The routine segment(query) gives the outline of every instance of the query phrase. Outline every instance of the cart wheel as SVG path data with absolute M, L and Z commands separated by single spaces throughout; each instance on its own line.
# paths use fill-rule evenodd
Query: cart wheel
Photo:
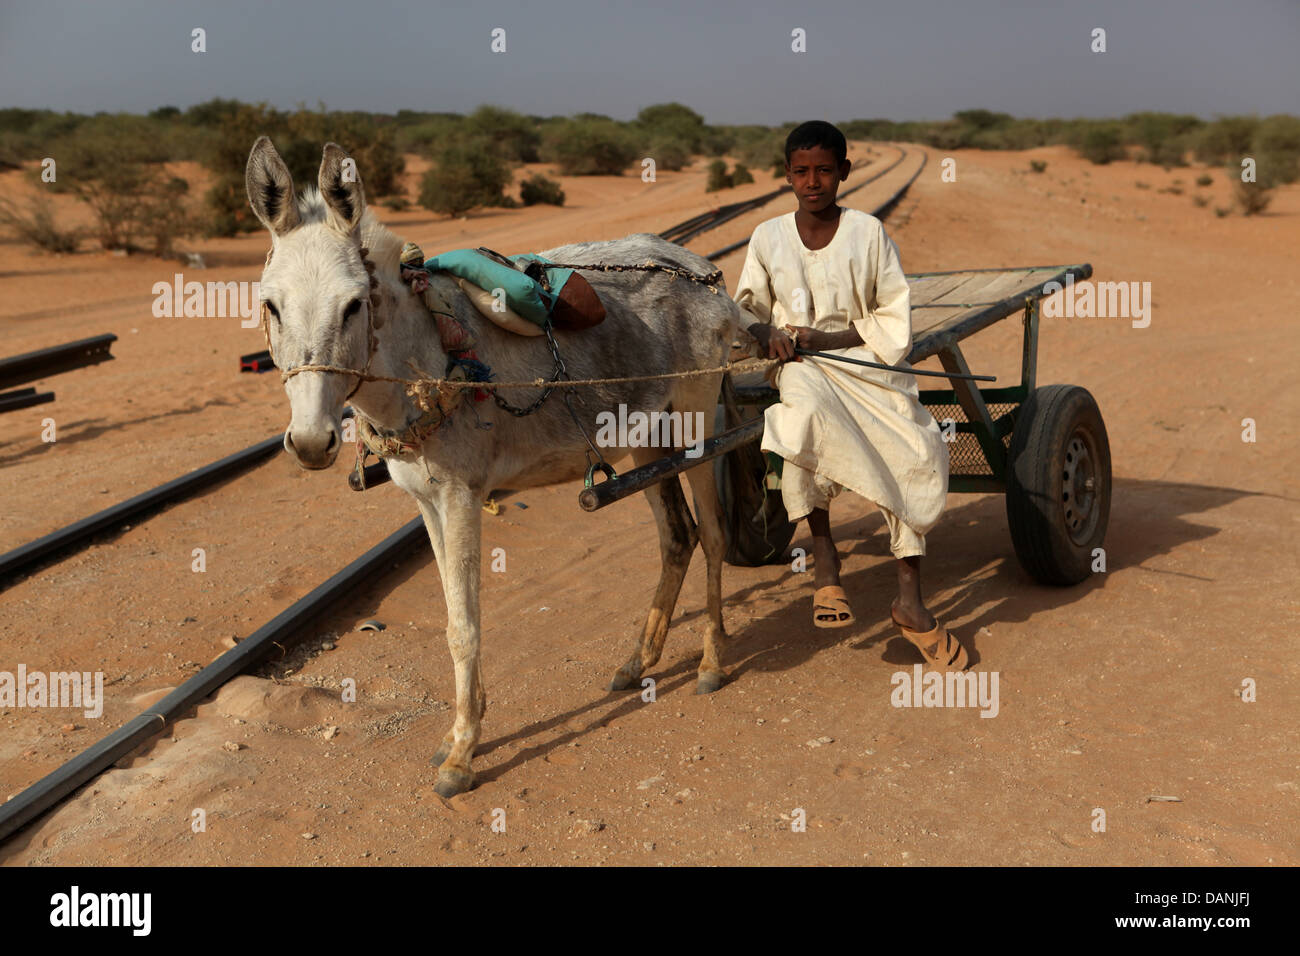
M 766 459 L 757 442 L 752 442 L 720 456 L 715 463 L 715 476 L 722 510 L 726 544 L 725 561 L 731 565 L 750 567 L 783 563 L 796 528 L 788 519 L 780 491 L 765 488 Z M 719 429 L 735 427 L 749 418 L 736 402 L 729 376 L 725 376 L 718 416 Z
M 1111 491 L 1111 464 L 1108 438 L 1100 411 L 1089 391 L 1077 386 L 1051 385 L 1033 391 L 1017 414 L 1009 455 L 1006 510 L 1016 554 L 1023 568 L 1040 583 L 1066 585 L 1079 583 L 1090 574 L 1094 549 L 1101 546 L 1107 528 Z

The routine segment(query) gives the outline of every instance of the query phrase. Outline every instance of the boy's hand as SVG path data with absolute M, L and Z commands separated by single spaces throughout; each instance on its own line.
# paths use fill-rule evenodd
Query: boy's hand
M 825 346 L 822 335 L 819 331 L 813 328 L 804 326 L 793 326 L 787 325 L 783 328 L 791 339 L 795 347 L 811 350 L 822 350 Z
M 766 324 L 756 323 L 747 330 L 758 342 L 760 355 L 765 353 L 768 358 L 775 358 L 785 361 L 791 360 L 802 361 L 794 352 L 794 340 L 784 332 Z

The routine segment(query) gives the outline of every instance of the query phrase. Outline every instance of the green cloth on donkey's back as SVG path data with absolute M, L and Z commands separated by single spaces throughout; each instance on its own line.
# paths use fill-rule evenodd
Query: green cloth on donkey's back
M 543 327 L 554 308 L 556 297 L 574 270 L 550 267 L 545 271 L 552 291 L 547 293 L 540 284 L 522 271 L 505 265 L 472 249 L 456 249 L 431 258 L 424 263 L 428 271 L 442 270 L 464 279 L 485 290 L 504 289 L 508 307 L 521 317 Z M 545 263 L 551 261 L 531 253 L 510 256 L 511 261 L 527 264 L 534 261 Z

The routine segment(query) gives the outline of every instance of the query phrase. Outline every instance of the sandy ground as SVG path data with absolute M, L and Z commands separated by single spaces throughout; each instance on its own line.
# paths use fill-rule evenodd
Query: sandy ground
M 693 695 L 703 604 L 703 558 L 696 557 L 661 664 L 655 703 L 602 689 L 638 631 L 658 573 L 650 509 L 639 496 L 592 516 L 578 509 L 576 485 L 519 491 L 484 521 L 484 554 L 505 547 L 508 573 L 484 573 L 484 670 L 490 699 L 474 790 L 447 802 L 433 794 L 429 756 L 449 724 L 453 690 L 438 569 L 425 551 L 345 600 L 277 667 L 235 680 L 188 717 L 0 848 L 0 863 L 21 864 L 790 864 L 1291 864 L 1300 863 L 1296 662 L 1299 397 L 1295 383 L 1300 187 L 1281 188 L 1266 215 L 1215 217 L 1230 189 L 1220 169 L 1209 188 L 1193 185 L 1201 169 L 1168 171 L 1128 162 L 1092 167 L 1060 147 L 1019 153 L 956 152 L 957 182 L 941 182 L 938 153 L 887 224 L 908 271 L 1092 262 L 1097 279 L 1150 281 L 1155 309 L 1149 329 L 1118 319 L 1046 319 L 1041 332 L 1039 382 L 1085 385 L 1098 399 L 1108 426 L 1116 477 L 1104 574 L 1069 590 L 1036 586 L 1016 564 L 999 496 L 954 494 L 929 543 L 925 574 L 931 606 L 973 650 L 977 669 L 1000 674 L 1000 713 L 891 707 L 891 674 L 920 660 L 887 621 L 893 578 L 883 521 L 869 504 L 846 495 L 832 511 L 858 625 L 840 632 L 811 628 L 811 576 L 780 566 L 724 572 L 730 683 L 709 698 Z M 285 455 L 115 534 L 0 591 L 0 670 L 102 670 L 109 687 L 101 720 L 71 710 L 0 709 L 0 797 L 18 792 L 118 726 L 416 513 L 391 485 L 356 496 L 344 484 L 349 454 L 329 473 L 304 473 Z M 255 280 L 268 243 L 261 235 L 195 244 L 210 268 L 90 252 L 59 258 L 0 242 L 0 321 L 7 355 L 111 330 L 116 361 L 50 379 L 57 402 L 5 415 L 0 440 L 0 551 L 8 549 L 274 433 L 288 420 L 278 375 L 239 375 L 236 356 L 262 348 L 261 333 L 232 319 L 157 319 L 150 313 L 152 283 L 172 277 Z M 646 185 L 636 176 L 564 179 L 567 207 L 493 211 L 450 222 L 418 209 L 380 216 L 427 251 L 482 244 L 508 253 L 663 228 L 712 206 L 772 189 L 771 178 L 720 194 L 704 194 L 701 164 Z M 970 366 L 1015 380 L 1019 323 L 1005 322 L 964 344 Z M 705 254 L 793 207 L 788 197 L 690 243 Z M 870 211 L 917 166 L 918 150 L 900 168 L 847 201 Z M 732 286 L 744 259 L 740 252 L 721 263 Z M 19 173 L 3 174 L 0 192 L 23 192 Z M 357 681 L 358 702 L 340 702 L 343 679 Z M 1242 418 L 1257 421 L 1258 441 L 1242 442 Z M 44 418 L 56 420 L 57 443 L 40 441 Z M 191 571 L 193 548 L 206 549 L 206 573 Z M 381 633 L 354 630 L 370 616 L 389 624 Z M 1240 700 L 1244 678 L 1257 683 L 1258 702 Z M 190 830 L 196 808 L 206 811 L 207 832 Z M 877 143 L 877 169 L 898 154 Z M 1096 808 L 1106 811 L 1106 832 L 1093 831 Z

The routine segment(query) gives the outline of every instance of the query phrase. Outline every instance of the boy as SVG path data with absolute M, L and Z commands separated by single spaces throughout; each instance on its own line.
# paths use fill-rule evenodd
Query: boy
M 776 372 L 782 401 L 767 408 L 762 448 L 784 458 L 781 481 L 783 500 L 791 521 L 806 517 L 812 538 L 815 576 L 814 625 L 844 628 L 855 621 L 839 579 L 840 561 L 829 529 L 829 500 L 846 488 L 877 504 L 886 518 L 900 591 L 890 616 L 931 665 L 960 671 L 969 663 L 964 649 L 928 611 L 921 598 L 920 568 L 925 532 L 935 525 L 946 501 L 949 454 L 935 420 L 919 402 L 915 376 L 794 355 L 795 346 L 900 366 L 912 348 L 910 293 L 895 247 L 873 215 L 836 205 L 837 188 L 850 172 L 845 136 L 832 124 L 812 120 L 791 131 L 785 146 L 786 176 L 798 199 L 798 210 L 761 223 L 754 232 L 734 299 L 754 321 L 747 329 L 758 343 L 760 355 L 787 360 Z

